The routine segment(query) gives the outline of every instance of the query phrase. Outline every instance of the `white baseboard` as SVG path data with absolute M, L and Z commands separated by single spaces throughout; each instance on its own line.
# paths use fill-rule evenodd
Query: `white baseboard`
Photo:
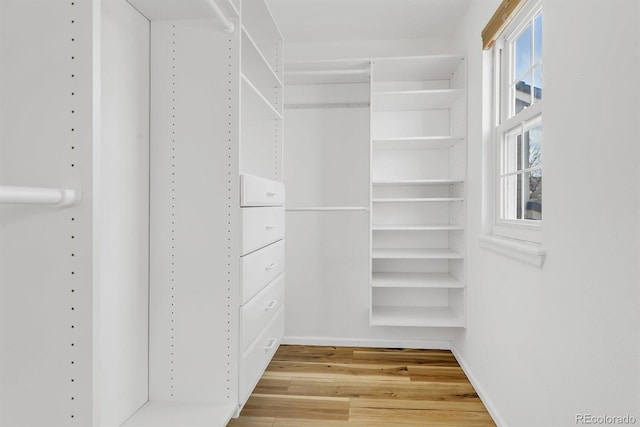
M 469 366 L 460 353 L 453 342 L 449 342 L 450 349 L 469 380 L 489 413 L 498 427 L 506 427 L 507 424 L 498 412 L 495 406 L 488 396 L 484 389 L 478 381 L 471 371 Z
M 282 340 L 282 344 L 296 345 L 325 346 L 336 346 L 386 348 L 405 348 L 418 349 L 449 350 L 452 342 L 445 340 L 432 340 L 428 341 L 416 340 L 397 340 L 379 339 L 357 338 L 312 337 L 299 337 L 285 336 Z

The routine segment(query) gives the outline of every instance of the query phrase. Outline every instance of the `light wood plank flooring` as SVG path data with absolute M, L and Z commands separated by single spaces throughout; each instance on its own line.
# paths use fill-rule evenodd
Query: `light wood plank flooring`
M 230 421 L 228 427 L 343 427 L 438 426 L 473 427 L 496 426 L 451 352 L 436 350 L 388 349 L 346 347 L 281 346 L 237 419 Z

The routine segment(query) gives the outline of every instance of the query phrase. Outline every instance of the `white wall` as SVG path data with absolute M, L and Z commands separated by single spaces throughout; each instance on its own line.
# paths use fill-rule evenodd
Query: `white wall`
M 482 191 L 483 187 L 482 144 L 489 144 L 480 110 L 489 90 L 483 70 L 480 32 L 500 1 L 475 0 L 460 27 L 458 43 L 469 55 L 469 207 L 468 328 L 454 339 L 459 354 L 499 424 L 511 426 L 575 426 L 577 413 L 617 415 L 634 414 L 640 421 L 640 293 L 639 260 L 640 256 L 638 150 L 640 75 L 639 59 L 640 3 L 634 0 L 545 1 L 544 8 L 544 182 L 544 246 L 548 253 L 542 270 L 478 247 L 477 236 L 481 234 Z

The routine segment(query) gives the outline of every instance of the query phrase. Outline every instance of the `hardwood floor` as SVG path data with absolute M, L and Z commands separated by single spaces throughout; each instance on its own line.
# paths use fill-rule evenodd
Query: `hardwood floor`
M 451 352 L 436 350 L 386 349 L 339 347 L 281 346 L 237 419 L 230 421 L 229 427 L 344 427 L 437 426 L 473 427 L 496 426 Z

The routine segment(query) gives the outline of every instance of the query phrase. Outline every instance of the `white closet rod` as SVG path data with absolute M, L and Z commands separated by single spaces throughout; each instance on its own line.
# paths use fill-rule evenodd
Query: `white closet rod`
M 208 0 L 210 5 L 217 17 L 223 25 L 223 30 L 228 33 L 234 33 L 235 28 L 234 24 L 225 17 L 223 13 L 214 0 Z
M 288 212 L 301 212 L 322 211 L 369 211 L 369 207 L 361 207 L 356 207 L 294 207 L 284 209 Z
M 64 189 L 50 188 L 30 187 L 8 186 L 0 186 L 0 204 L 37 204 L 52 205 L 60 207 L 72 205 L 80 200 L 80 192 L 73 189 Z

